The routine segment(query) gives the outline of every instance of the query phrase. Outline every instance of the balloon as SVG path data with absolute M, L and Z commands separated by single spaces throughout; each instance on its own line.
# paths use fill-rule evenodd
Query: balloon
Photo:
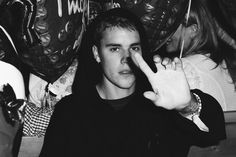
M 7 35 L 5 31 L 4 33 L 4 29 L 1 25 L 0 28 L 0 60 L 8 63 L 12 65 L 13 65 L 19 69 L 18 62 L 20 60 L 17 60 L 17 55 L 16 55 L 14 47 L 10 41 L 8 36 Z
M 159 49 L 167 40 L 177 29 L 181 22 L 182 22 L 187 11 L 188 5 L 189 0 L 115 0 L 111 1 L 107 1 L 103 4 L 105 8 L 106 9 L 110 9 L 114 7 L 121 7 L 126 8 L 136 14 L 141 20 L 146 30 L 150 45 L 153 52 Z
M 86 21 L 86 13 L 88 5 L 88 0 L 72 0 L 68 1 L 62 0 L 3 0 L 0 6 L 1 13 L 0 14 L 0 24 L 9 34 L 15 46 L 17 54 L 21 60 L 32 68 L 32 72 L 43 79 L 51 83 L 55 81 L 68 69 L 76 55 L 76 53 L 80 45 L 82 36 L 85 29 Z
M 94 0 L 89 0 L 89 13 L 88 22 L 90 23 L 100 12 L 104 11 L 103 5 L 105 4 L 101 2 L 103 2 L 104 1 Z

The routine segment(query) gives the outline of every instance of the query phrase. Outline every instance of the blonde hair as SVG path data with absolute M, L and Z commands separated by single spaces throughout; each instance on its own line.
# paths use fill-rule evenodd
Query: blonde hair
M 188 21 L 188 23 L 184 23 L 184 26 L 187 27 L 191 25 L 196 24 L 198 33 L 197 34 L 193 41 L 188 48 L 184 50 L 184 54 L 182 55 L 186 56 L 198 53 L 202 54 L 206 54 L 210 51 L 214 52 L 214 54 L 217 53 L 218 48 L 217 31 L 217 30 L 210 12 L 206 6 L 205 3 L 200 0 L 193 0 L 192 2 L 191 9 Z

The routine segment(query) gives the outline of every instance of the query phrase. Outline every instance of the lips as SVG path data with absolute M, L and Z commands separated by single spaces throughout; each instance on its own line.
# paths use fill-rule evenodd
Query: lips
M 123 70 L 119 72 L 119 74 L 126 75 L 132 75 L 133 74 L 132 70 Z

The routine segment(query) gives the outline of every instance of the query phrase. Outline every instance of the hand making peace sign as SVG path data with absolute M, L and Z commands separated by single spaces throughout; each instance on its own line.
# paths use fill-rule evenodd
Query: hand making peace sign
M 145 91 L 144 96 L 148 99 L 149 99 L 157 106 L 159 106 L 170 110 L 173 109 L 180 110 L 188 106 L 191 100 L 191 95 L 189 86 L 184 72 L 182 67 L 182 63 L 180 59 L 175 57 L 173 61 L 167 58 L 163 59 L 163 60 L 157 55 L 154 56 L 153 59 L 157 69 L 157 71 L 155 74 L 150 68 L 139 53 L 133 53 L 132 51 L 131 57 L 134 62 L 143 72 L 147 77 L 152 87 L 153 91 Z

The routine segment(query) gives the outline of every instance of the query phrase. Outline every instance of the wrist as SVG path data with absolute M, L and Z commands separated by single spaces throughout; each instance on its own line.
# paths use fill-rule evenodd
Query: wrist
M 200 97 L 195 93 L 191 93 L 191 99 L 190 104 L 181 110 L 179 110 L 179 112 L 182 116 L 186 117 L 190 117 L 188 116 L 192 117 L 196 115 L 198 115 L 199 117 L 202 107 L 202 105 Z

